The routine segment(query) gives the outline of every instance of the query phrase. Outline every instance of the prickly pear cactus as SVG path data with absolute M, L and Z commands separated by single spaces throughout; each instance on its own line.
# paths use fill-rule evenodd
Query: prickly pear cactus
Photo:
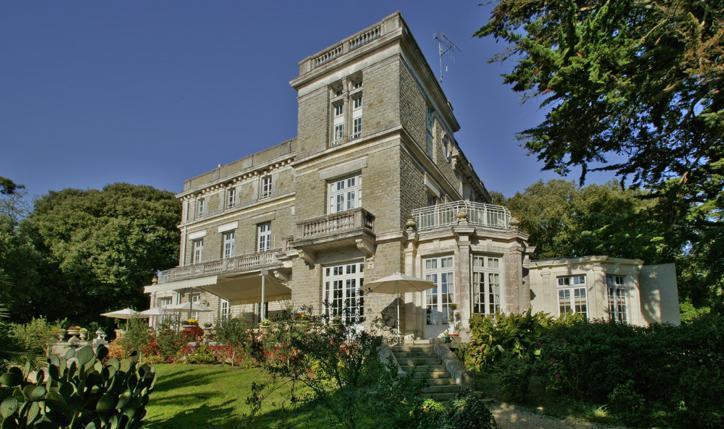
M 69 351 L 63 359 L 52 355 L 48 360 L 48 366 L 30 375 L 29 365 L 24 372 L 18 368 L 11 368 L 0 376 L 0 429 L 20 428 L 57 429 L 130 429 L 141 427 L 150 393 L 153 389 L 155 380 L 155 370 L 148 365 L 138 366 L 137 354 L 122 361 L 112 358 L 104 362 L 109 350 L 104 346 L 99 346 L 95 354 L 88 345 L 75 350 Z M 34 382 L 27 381 L 34 378 Z

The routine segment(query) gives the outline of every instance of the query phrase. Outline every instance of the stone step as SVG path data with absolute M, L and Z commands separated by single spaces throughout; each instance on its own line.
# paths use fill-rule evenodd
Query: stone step
M 433 347 L 430 345 L 403 345 L 399 346 L 395 346 L 390 349 L 394 352 L 415 352 L 434 353 Z
M 435 370 L 431 371 L 416 371 L 412 373 L 413 379 L 451 379 L 450 374 L 444 370 L 441 371 Z
M 425 380 L 427 386 L 436 386 L 449 385 L 453 385 L 457 386 L 454 379 L 450 377 L 448 378 L 433 378 Z
M 440 365 L 440 360 L 436 358 L 424 357 L 417 357 L 413 358 L 405 356 L 401 356 L 400 358 L 397 358 L 397 362 L 398 362 L 400 366 L 409 366 L 432 365 Z
M 421 389 L 422 393 L 456 393 L 460 392 L 461 388 L 458 384 L 448 384 L 446 385 L 435 385 L 427 386 Z
M 428 365 L 401 365 L 401 367 L 404 371 L 408 373 L 420 372 L 443 371 L 447 370 L 439 363 L 436 364 Z
M 450 401 L 455 399 L 457 395 L 457 393 L 450 393 L 447 392 L 443 393 L 433 393 L 425 394 L 424 396 L 437 401 L 441 402 L 445 402 Z

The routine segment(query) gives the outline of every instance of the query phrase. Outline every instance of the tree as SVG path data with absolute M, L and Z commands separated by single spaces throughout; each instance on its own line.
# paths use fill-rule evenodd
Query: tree
M 544 168 L 566 175 L 575 167 L 581 167 L 581 185 L 588 171 L 602 170 L 614 172 L 622 182 L 651 191 L 647 196 L 656 198 L 658 209 L 654 212 L 665 225 L 668 240 L 681 243 L 698 263 L 692 278 L 719 285 L 709 290 L 707 299 L 714 304 L 724 301 L 721 287 L 724 270 L 722 213 L 724 205 L 724 117 L 722 92 L 724 72 L 721 18 L 724 14 L 724 3 L 720 1 L 648 0 L 597 1 L 593 0 L 501 0 L 491 12 L 490 19 L 475 35 L 480 37 L 493 36 L 508 43 L 511 47 L 496 60 L 515 60 L 515 66 L 503 79 L 517 91 L 540 100 L 547 113 L 543 122 L 520 133 L 526 147 L 544 163 Z
M 156 270 L 176 266 L 179 236 L 176 226 L 180 217 L 180 208 L 173 194 L 150 187 L 125 184 L 113 184 L 99 190 L 84 191 L 71 189 L 50 193 L 35 201 L 34 210 L 20 225 L 21 235 L 26 236 L 43 259 L 40 278 L 31 288 L 47 300 L 53 300 L 50 306 L 44 302 L 21 314 L 17 303 L 9 308 L 15 317 L 25 317 L 42 314 L 50 319 L 66 317 L 79 322 L 96 319 L 101 312 L 125 306 L 140 308 L 148 304 L 141 287 L 149 284 Z
M 643 198 L 647 194 L 633 190 L 623 190 L 614 182 L 602 185 L 591 185 L 579 188 L 573 182 L 562 180 L 552 180 L 546 183 L 537 182 L 508 200 L 507 204 L 513 214 L 521 220 L 521 225 L 530 235 L 530 240 L 536 247 L 535 256 L 539 258 L 564 257 L 578 257 L 588 255 L 606 255 L 618 257 L 643 259 L 647 264 L 674 261 L 680 246 L 676 243 L 666 241 L 664 237 L 665 231 L 664 225 L 649 214 L 655 205 L 655 200 Z

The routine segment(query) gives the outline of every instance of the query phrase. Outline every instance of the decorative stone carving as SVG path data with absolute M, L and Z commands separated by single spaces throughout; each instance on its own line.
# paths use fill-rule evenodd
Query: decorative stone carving
M 298 249 L 298 255 L 305 263 L 305 264 L 311 268 L 313 268 L 315 264 L 314 259 L 314 255 L 311 253 L 300 249 L 299 251 Z
M 363 238 L 355 239 L 355 244 L 358 250 L 363 253 L 367 258 L 373 256 L 375 251 L 374 244 Z

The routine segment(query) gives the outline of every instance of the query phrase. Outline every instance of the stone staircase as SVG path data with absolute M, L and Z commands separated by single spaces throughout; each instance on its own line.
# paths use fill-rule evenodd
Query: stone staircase
M 433 349 L 433 345 L 428 342 L 416 341 L 410 344 L 406 344 L 390 347 L 400 367 L 408 374 L 412 374 L 413 378 L 424 380 L 425 386 L 422 391 L 426 397 L 439 401 L 446 401 L 454 399 L 457 394 L 460 390 L 460 387 L 451 376 L 443 365 Z

